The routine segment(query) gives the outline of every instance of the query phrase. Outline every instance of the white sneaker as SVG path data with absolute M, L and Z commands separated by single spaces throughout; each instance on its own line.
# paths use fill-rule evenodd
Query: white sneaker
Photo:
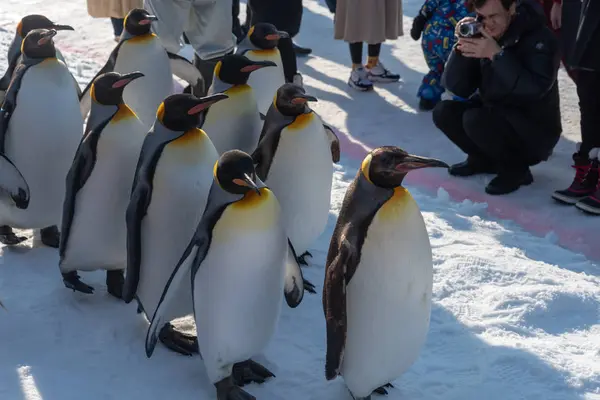
M 361 67 L 356 69 L 352 70 L 348 83 L 349 86 L 360 91 L 367 91 L 373 89 L 373 85 L 372 81 L 368 78 L 368 74 L 366 69 L 363 67 Z
M 398 82 L 401 78 L 399 74 L 395 74 L 390 72 L 381 62 L 378 62 L 376 66 L 372 68 L 367 70 L 368 72 L 368 77 L 372 82 L 385 83 Z

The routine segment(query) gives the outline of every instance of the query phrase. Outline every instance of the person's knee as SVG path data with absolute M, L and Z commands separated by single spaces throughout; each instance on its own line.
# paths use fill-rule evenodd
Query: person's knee
M 478 142 L 478 139 L 489 130 L 487 127 L 490 120 L 485 109 L 479 108 L 475 108 L 468 110 L 463 114 L 462 119 L 463 127 L 466 133 L 473 141 Z
M 436 104 L 432 112 L 432 118 L 434 123 L 439 130 L 445 131 L 449 125 L 454 125 L 454 123 L 457 119 L 457 111 L 455 106 L 454 108 L 454 101 L 450 100 L 443 100 Z

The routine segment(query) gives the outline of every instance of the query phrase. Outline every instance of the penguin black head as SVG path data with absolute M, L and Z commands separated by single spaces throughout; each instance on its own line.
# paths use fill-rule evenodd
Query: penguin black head
M 36 59 L 51 58 L 56 57 L 56 51 L 52 37 L 53 38 L 57 33 L 57 31 L 53 29 L 34 29 L 28 33 L 23 42 L 21 48 L 21 52 L 27 57 Z
M 151 14 L 146 10 L 137 8 L 130 11 L 125 18 L 124 23 L 124 29 L 130 34 L 134 36 L 138 36 L 150 33 L 151 29 L 151 25 L 153 21 L 157 21 L 159 19 L 157 17 Z
M 315 102 L 318 100 L 314 97 L 306 94 L 305 90 L 300 86 L 290 83 L 286 83 L 277 90 L 274 102 L 275 102 L 275 106 L 280 113 L 287 116 L 295 116 L 303 114 L 307 114 L 312 111 L 306 102 L 312 101 Z
M 259 195 L 261 195 L 260 191 L 256 184 L 256 173 L 253 161 L 250 155 L 240 150 L 232 150 L 224 152 L 215 164 L 214 171 L 214 178 L 221 188 L 233 194 L 245 194 L 253 189 Z
M 200 98 L 194 96 L 190 94 L 175 94 L 166 98 L 159 107 L 157 113 L 157 119 L 167 128 L 171 130 L 184 132 L 199 126 L 201 115 L 208 110 L 208 108 L 217 102 L 229 98 L 224 94 L 216 94 Z
M 90 91 L 94 100 L 100 104 L 105 105 L 119 105 L 123 103 L 123 91 L 128 84 L 134 80 L 142 77 L 145 75 L 139 72 L 134 72 L 127 74 L 120 74 L 116 72 L 108 72 L 97 77 L 94 81 Z
M 269 23 L 258 23 L 251 27 L 248 32 L 248 36 L 252 44 L 261 49 L 273 49 L 278 45 L 279 39 L 284 38 L 288 38 L 289 34 L 284 31 L 280 31 L 273 25 Z
M 74 28 L 68 25 L 64 25 L 56 24 L 51 21 L 43 15 L 31 14 L 33 15 L 28 15 L 22 18 L 18 25 L 16 29 L 17 33 L 21 38 L 25 38 L 29 32 L 35 29 L 53 29 L 57 31 L 62 30 L 74 30 Z
M 214 74 L 223 82 L 234 85 L 239 85 L 246 84 L 251 72 L 255 71 L 261 68 L 278 65 L 270 61 L 252 61 L 242 55 L 230 54 L 232 55 L 227 55 L 220 61 L 216 64 Z
M 384 188 L 394 188 L 400 186 L 407 173 L 413 170 L 425 168 L 439 167 L 448 168 L 447 164 L 437 159 L 422 157 L 409 154 L 401 148 L 393 146 L 384 146 L 375 149 L 368 154 L 362 162 L 361 169 L 363 176 L 369 181 L 376 186 Z

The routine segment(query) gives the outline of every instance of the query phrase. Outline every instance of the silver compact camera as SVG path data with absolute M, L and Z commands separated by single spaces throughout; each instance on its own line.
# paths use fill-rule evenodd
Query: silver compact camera
M 481 23 L 477 22 L 469 22 L 460 25 L 458 31 L 459 36 L 461 37 L 470 38 L 483 36 L 480 32 L 481 27 Z

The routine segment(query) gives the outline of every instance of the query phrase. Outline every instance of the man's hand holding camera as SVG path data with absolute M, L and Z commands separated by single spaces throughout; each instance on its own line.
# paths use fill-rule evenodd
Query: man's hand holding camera
M 465 57 L 482 59 L 485 58 L 492 60 L 495 55 L 501 52 L 501 48 L 493 37 L 487 31 L 483 25 L 478 23 L 476 19 L 472 17 L 465 17 L 457 24 L 455 32 L 458 39 L 457 48 Z

